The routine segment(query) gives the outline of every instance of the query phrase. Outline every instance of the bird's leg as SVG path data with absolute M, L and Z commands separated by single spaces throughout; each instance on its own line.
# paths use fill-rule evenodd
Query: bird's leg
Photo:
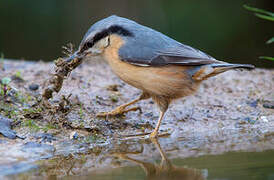
M 150 138 L 157 138 L 159 129 L 161 124 L 161 122 L 164 116 L 166 111 L 167 111 L 170 101 L 169 99 L 162 97 L 153 97 L 154 101 L 156 102 L 160 109 L 160 113 L 158 121 L 156 126 L 152 133 L 150 134 Z
M 160 154 L 162 159 L 161 160 L 161 165 L 159 165 L 163 168 L 170 169 L 172 166 L 171 162 L 169 161 L 165 153 L 162 149 L 160 144 L 159 143 L 157 138 L 152 138 L 151 141 L 156 147 L 158 150 Z
M 97 117 L 101 117 L 112 116 L 121 115 L 130 111 L 134 111 L 141 110 L 140 107 L 134 107 L 127 109 L 125 108 L 127 107 L 138 102 L 139 101 L 144 99 L 148 99 L 150 96 L 146 93 L 143 92 L 141 96 L 138 98 L 128 103 L 124 104 L 109 112 L 101 112 L 97 114 Z
M 157 138 L 159 129 L 161 124 L 161 122 L 164 116 L 165 112 L 162 112 L 161 110 L 160 114 L 157 124 L 155 128 L 151 134 L 150 133 L 150 138 Z
M 157 167 L 158 166 L 152 163 L 146 162 L 136 159 L 130 157 L 125 154 L 123 154 L 119 153 L 121 154 L 117 154 L 113 155 L 115 156 L 122 160 L 126 160 L 137 164 L 142 167 L 146 174 L 146 175 L 150 175 L 150 176 L 155 174 Z
M 162 134 L 159 135 L 158 133 L 161 123 L 162 120 L 164 116 L 166 111 L 167 111 L 169 104 L 171 100 L 171 99 L 165 97 L 159 96 L 152 96 L 153 99 L 160 109 L 160 113 L 158 121 L 156 126 L 152 133 L 144 133 L 132 135 L 123 136 L 126 137 L 134 137 L 145 136 L 149 134 L 149 136 L 151 139 L 155 139 L 159 136 L 164 136 L 169 135 L 168 133 Z

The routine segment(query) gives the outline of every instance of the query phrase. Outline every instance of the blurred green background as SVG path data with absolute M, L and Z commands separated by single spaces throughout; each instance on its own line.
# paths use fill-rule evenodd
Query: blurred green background
M 164 33 L 181 42 L 190 45 L 207 53 L 220 60 L 232 62 L 251 63 L 261 67 L 274 67 L 273 61 L 261 60 L 257 56 L 274 56 L 273 47 L 274 43 L 267 45 L 264 43 L 274 35 L 274 23 L 255 17 L 253 13 L 243 8 L 243 4 L 247 4 L 253 6 L 271 11 L 274 11 L 274 0 L 236 0 L 224 1 L 216 0 L 197 0 L 193 1 L 187 0 L 138 0 L 134 1 L 124 0 L 57 0 L 48 0 L 44 1 L 32 0 L 0 0 L 0 50 L 5 56 L 5 58 L 35 60 L 40 60 L 51 61 L 62 55 L 62 46 L 70 42 L 78 46 L 83 36 L 90 26 L 98 20 L 108 16 L 114 14 L 132 19 L 142 24 L 153 28 Z

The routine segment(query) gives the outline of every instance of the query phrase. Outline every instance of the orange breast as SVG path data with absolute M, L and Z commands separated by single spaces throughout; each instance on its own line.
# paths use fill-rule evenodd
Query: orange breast
M 133 65 L 122 61 L 119 59 L 118 50 L 123 45 L 123 40 L 119 36 L 115 35 L 111 35 L 110 40 L 110 44 L 104 51 L 103 56 L 111 67 L 115 74 L 121 78 L 122 80 L 131 85 L 144 91 L 149 93 L 173 98 L 177 98 L 188 95 L 195 91 L 198 85 L 198 84 L 191 80 L 189 76 L 186 72 L 188 66 L 178 66 L 174 65 L 153 67 L 145 67 Z

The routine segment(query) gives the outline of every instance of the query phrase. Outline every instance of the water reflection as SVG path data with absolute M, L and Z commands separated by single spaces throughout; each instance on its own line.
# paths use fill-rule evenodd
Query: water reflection
M 158 139 L 151 139 L 152 142 L 157 149 L 161 156 L 161 160 L 160 164 L 147 162 L 133 158 L 127 155 L 130 153 L 114 153 L 113 155 L 119 158 L 119 159 L 129 161 L 138 165 L 145 171 L 147 179 L 152 180 L 167 180 L 165 179 L 172 180 L 205 180 L 207 177 L 207 172 L 206 170 L 202 170 L 191 168 L 177 166 L 173 165 L 169 159 L 168 159 L 166 154 L 161 147 L 160 142 L 159 144 Z
M 187 148 L 181 148 L 175 149 L 174 145 L 178 145 L 179 141 L 173 142 L 172 138 L 161 138 L 160 143 L 156 140 L 151 142 L 149 139 L 142 139 L 118 140 L 105 146 L 88 148 L 87 144 L 76 145 L 69 147 L 63 150 L 69 150 L 76 147 L 81 148 L 86 147 L 87 149 L 81 153 L 64 153 L 51 159 L 38 161 L 36 164 L 39 168 L 20 174 L 9 175 L 6 179 L 56 179 L 99 180 L 117 180 L 124 179 L 137 180 L 148 179 L 153 180 L 174 179 L 186 180 L 221 179 L 250 179 L 251 176 L 253 180 L 274 179 L 274 151 L 254 152 L 233 152 L 220 155 L 205 155 L 197 157 L 183 158 L 188 152 Z

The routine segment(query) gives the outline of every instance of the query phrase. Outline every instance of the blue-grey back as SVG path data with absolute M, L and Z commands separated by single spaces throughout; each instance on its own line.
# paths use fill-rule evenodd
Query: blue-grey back
M 121 59 L 127 62 L 131 63 L 147 65 L 151 65 L 159 63 L 158 65 L 164 65 L 170 63 L 190 65 L 203 64 L 209 64 L 213 60 L 216 64 L 216 60 L 210 56 L 196 49 L 189 46 L 183 44 L 157 31 L 145 26 L 139 24 L 134 21 L 124 18 L 113 15 L 99 21 L 92 25 L 84 37 L 83 41 L 97 33 L 114 25 L 118 25 L 131 32 L 132 36 L 122 36 L 125 42 L 125 44 L 120 48 L 119 53 Z

